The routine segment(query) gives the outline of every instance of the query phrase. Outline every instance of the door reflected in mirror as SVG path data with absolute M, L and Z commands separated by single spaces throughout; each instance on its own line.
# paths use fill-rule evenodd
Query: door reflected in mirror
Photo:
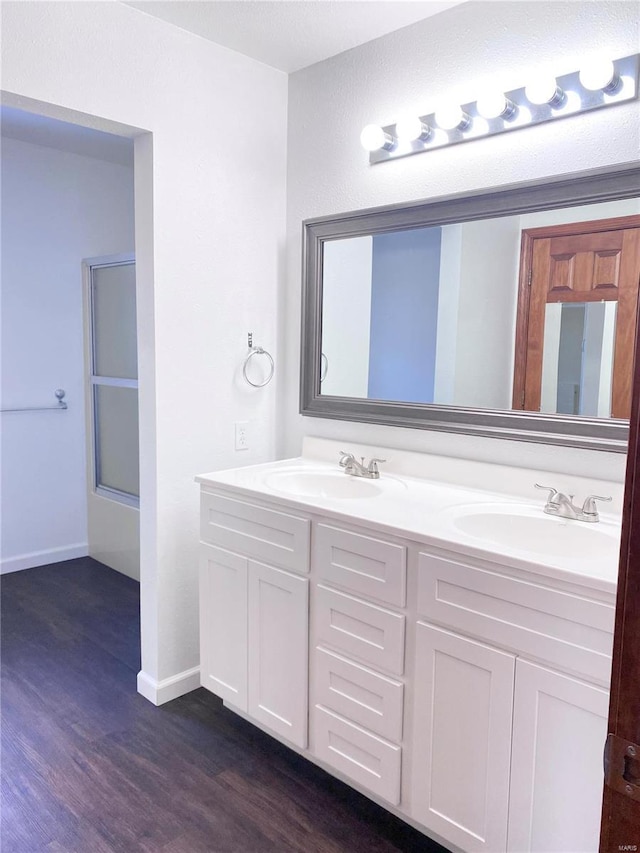
M 361 399 L 503 410 L 514 409 L 602 418 L 628 418 L 631 362 L 640 271 L 640 199 L 628 199 L 568 208 L 324 240 L 322 245 L 321 358 L 320 395 Z M 582 234 L 590 229 L 598 235 L 595 244 Z
M 523 230 L 522 245 L 513 406 L 532 411 L 544 411 L 590 417 L 629 419 L 631 403 L 631 379 L 640 275 L 640 216 L 630 215 L 527 229 Z M 560 375 L 554 409 L 552 390 L 547 392 L 543 402 L 544 369 L 553 362 L 557 337 L 555 317 L 560 317 L 558 356 Z M 550 308 L 557 304 L 563 307 L 559 314 Z M 603 342 L 600 336 L 606 333 L 609 337 Z M 549 368 L 548 376 L 556 373 Z

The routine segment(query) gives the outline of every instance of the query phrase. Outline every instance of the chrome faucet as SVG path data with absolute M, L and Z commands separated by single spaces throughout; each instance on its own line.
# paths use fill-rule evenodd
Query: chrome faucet
M 593 523 L 600 521 L 595 501 L 612 501 L 612 496 L 604 497 L 590 494 L 584 501 L 582 508 L 576 507 L 573 502 L 573 495 L 567 495 L 551 487 L 535 484 L 535 488 L 549 491 L 549 496 L 544 508 L 545 513 L 563 518 Z
M 379 479 L 380 475 L 378 467 L 378 463 L 383 463 L 387 460 L 373 457 L 367 465 L 365 465 L 364 456 L 359 463 L 353 454 L 341 451 L 341 457 L 339 461 L 340 467 L 344 468 L 346 474 L 369 479 Z

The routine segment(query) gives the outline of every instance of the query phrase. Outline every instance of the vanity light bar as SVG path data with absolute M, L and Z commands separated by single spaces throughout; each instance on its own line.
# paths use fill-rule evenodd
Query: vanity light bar
M 387 126 L 368 125 L 362 132 L 361 143 L 369 153 L 370 165 L 531 126 L 638 99 L 640 54 L 634 55 L 611 61 L 596 60 L 585 64 L 580 70 L 556 78 L 542 75 L 524 87 L 509 91 L 488 92 L 473 102 L 466 104 L 446 103 L 432 113 L 421 116 L 405 117 Z

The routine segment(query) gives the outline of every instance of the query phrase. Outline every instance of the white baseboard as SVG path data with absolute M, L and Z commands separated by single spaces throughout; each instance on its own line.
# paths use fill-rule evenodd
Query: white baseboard
M 200 687 L 200 667 L 195 667 L 168 678 L 157 681 L 141 670 L 137 677 L 137 691 L 153 704 L 159 706 L 194 690 Z
M 78 558 L 88 556 L 89 552 L 88 547 L 88 543 L 79 543 L 73 545 L 34 552 L 0 560 L 0 574 L 10 573 L 49 564 Z

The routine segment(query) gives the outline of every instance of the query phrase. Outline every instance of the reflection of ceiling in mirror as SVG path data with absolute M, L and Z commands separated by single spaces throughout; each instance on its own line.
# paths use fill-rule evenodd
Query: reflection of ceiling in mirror
M 640 198 L 509 216 L 324 242 L 322 314 L 322 352 L 328 369 L 321 387 L 321 394 L 365 399 L 433 403 L 474 408 L 509 409 L 512 403 L 521 237 L 524 229 L 640 214 Z

